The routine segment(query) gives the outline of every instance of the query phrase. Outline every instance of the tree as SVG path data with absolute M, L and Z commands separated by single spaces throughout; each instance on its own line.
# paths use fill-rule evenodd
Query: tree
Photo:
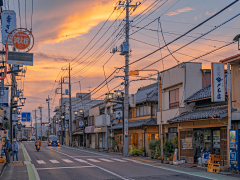
M 7 129 L 9 129 L 10 128 L 9 123 L 9 121 L 6 121 L 4 124 L 4 128 Z
M 49 138 L 49 130 L 46 130 L 45 134 L 47 138 L 48 136 Z

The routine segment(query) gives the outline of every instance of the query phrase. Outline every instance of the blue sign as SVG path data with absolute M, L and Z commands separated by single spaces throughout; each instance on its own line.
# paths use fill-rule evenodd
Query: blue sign
M 236 160 L 236 152 L 230 152 L 230 160 Z
M 31 122 L 31 113 L 29 112 L 22 112 L 22 122 Z

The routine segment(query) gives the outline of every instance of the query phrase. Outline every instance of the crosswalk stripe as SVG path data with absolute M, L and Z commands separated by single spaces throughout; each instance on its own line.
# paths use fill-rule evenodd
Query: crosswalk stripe
M 77 161 L 81 162 L 86 163 L 87 161 L 80 159 L 74 159 Z
M 62 159 L 64 162 L 68 163 L 72 163 L 74 162 L 68 159 Z
M 120 159 L 114 158 L 110 158 L 113 160 L 121 162 L 127 162 L 127 161 Z
M 55 160 L 48 160 L 52 163 L 61 163 L 59 161 Z
M 47 164 L 42 160 L 36 160 L 38 164 Z
M 100 162 L 100 161 L 93 159 L 86 159 L 93 162 Z
M 104 161 L 109 162 L 114 162 L 112 160 L 103 158 L 100 158 L 98 159 Z

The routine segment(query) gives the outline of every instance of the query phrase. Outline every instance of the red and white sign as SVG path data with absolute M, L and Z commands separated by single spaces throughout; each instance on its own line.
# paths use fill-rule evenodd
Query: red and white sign
M 14 47 L 18 48 L 16 49 L 20 49 L 22 50 L 27 48 L 30 44 L 30 38 L 28 34 L 24 32 L 17 32 L 17 33 L 13 35 L 13 39 L 12 40 Z

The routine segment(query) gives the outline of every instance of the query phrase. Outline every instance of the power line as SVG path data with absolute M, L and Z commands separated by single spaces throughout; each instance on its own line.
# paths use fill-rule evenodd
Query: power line
M 19 12 L 20 24 L 20 29 L 22 27 L 21 24 L 21 19 L 20 6 L 20 0 L 18 0 L 18 4 Z

